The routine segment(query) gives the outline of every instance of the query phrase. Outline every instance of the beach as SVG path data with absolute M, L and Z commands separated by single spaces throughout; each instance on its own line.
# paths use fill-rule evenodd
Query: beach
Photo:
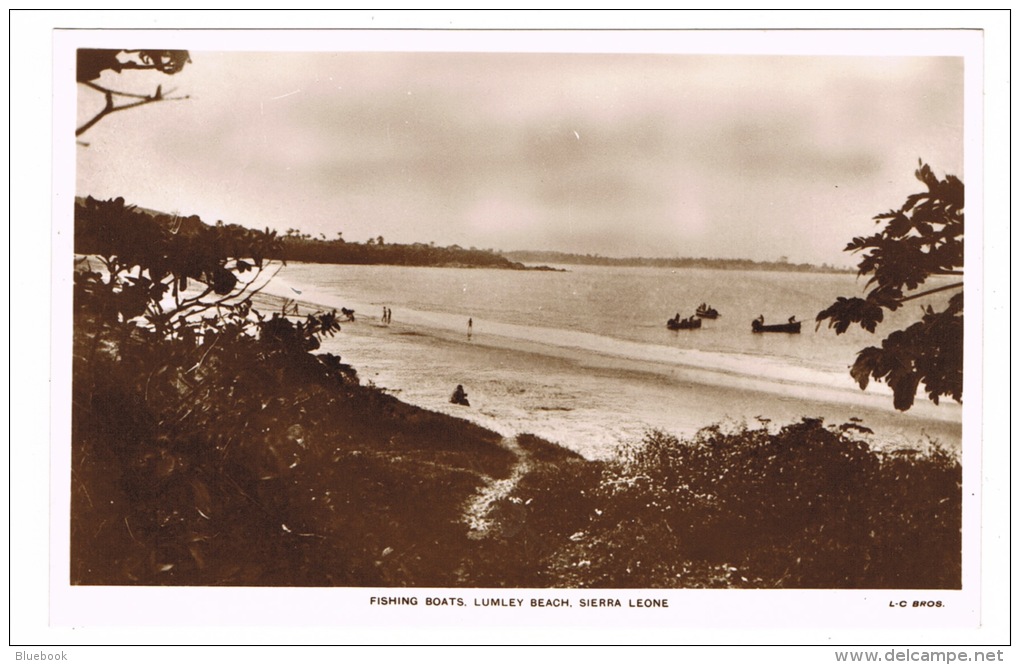
M 286 278 L 272 281 L 262 294 L 276 294 L 265 306 L 278 311 L 283 301 L 295 297 L 302 314 L 343 305 L 356 311 L 354 322 L 343 322 L 340 334 L 323 341 L 321 351 L 337 354 L 358 370 L 362 383 L 379 388 L 408 403 L 468 420 L 507 436 L 529 432 L 593 459 L 611 458 L 623 446 L 637 443 L 652 429 L 688 438 L 706 426 L 737 427 L 762 423 L 774 429 L 805 417 L 819 417 L 836 426 L 856 417 L 874 432 L 869 441 L 876 448 L 919 449 L 932 439 L 952 450 L 960 449 L 961 431 L 959 404 L 934 405 L 920 399 L 908 413 L 895 412 L 883 385 L 862 393 L 847 375 L 846 386 L 833 387 L 782 378 L 780 365 L 754 372 L 711 362 L 660 362 L 644 356 L 644 346 L 632 350 L 604 349 L 595 341 L 574 340 L 569 344 L 543 341 L 542 329 L 518 330 L 506 323 L 475 317 L 469 330 L 466 320 L 433 312 L 400 307 L 387 324 L 378 302 L 335 297 Z M 449 403 L 455 386 L 463 384 L 471 404 L 467 407 Z

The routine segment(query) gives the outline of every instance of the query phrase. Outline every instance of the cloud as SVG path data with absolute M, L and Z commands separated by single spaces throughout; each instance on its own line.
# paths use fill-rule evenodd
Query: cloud
M 349 238 L 383 235 L 394 241 L 430 241 L 480 246 L 522 246 L 606 253 L 688 252 L 757 258 L 784 243 L 790 257 L 824 261 L 818 247 L 847 232 L 850 218 L 869 225 L 871 215 L 897 203 L 912 190 L 912 170 L 919 156 L 952 173 L 962 162 L 962 68 L 959 60 L 940 58 L 848 58 L 563 54 L 343 53 L 321 54 L 193 53 L 193 62 L 173 82 L 192 99 L 114 118 L 96 127 L 95 146 L 80 154 L 80 187 L 123 195 L 144 205 L 172 201 L 177 208 L 231 221 L 334 234 L 341 227 Z

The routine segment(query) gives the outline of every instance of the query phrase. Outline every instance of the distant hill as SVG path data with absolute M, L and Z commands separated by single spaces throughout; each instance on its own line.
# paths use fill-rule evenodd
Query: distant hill
M 526 266 L 522 263 L 513 261 L 493 251 L 472 248 L 466 249 L 456 245 L 444 247 L 421 243 L 405 244 L 385 243 L 382 237 L 362 243 L 337 239 L 333 240 L 317 239 L 292 229 L 285 235 L 280 236 L 283 260 L 330 264 L 388 265 L 507 269 L 512 270 L 555 270 L 544 266 Z M 211 226 L 195 215 L 171 214 L 139 206 L 130 206 L 134 211 L 148 215 L 158 223 L 171 228 L 175 234 L 194 235 Z M 84 205 L 87 200 L 83 197 L 76 197 L 76 204 Z M 77 250 L 87 253 L 90 249 L 86 244 Z M 224 225 L 232 228 L 237 225 Z
M 802 263 L 755 261 L 748 259 L 696 258 L 615 257 L 554 251 L 526 250 L 499 252 L 481 249 L 420 243 L 407 244 L 385 243 L 382 237 L 362 243 L 336 240 L 317 239 L 299 232 L 289 232 L 279 238 L 283 241 L 283 260 L 331 264 L 422 266 L 522 270 L 559 270 L 545 264 L 651 267 L 831 273 L 852 273 L 852 269 Z M 185 216 L 135 206 L 135 210 L 151 215 L 159 222 L 173 226 L 176 232 L 190 235 L 209 225 L 195 215 Z M 79 196 L 76 200 L 81 205 L 85 200 Z
M 339 240 L 324 240 L 298 236 L 284 236 L 284 260 L 331 264 L 369 264 L 471 268 L 488 268 L 518 270 L 554 270 L 547 267 L 530 267 L 489 250 L 466 249 L 456 245 L 444 247 L 421 243 L 406 244 L 386 243 L 380 240 L 362 243 Z
M 702 268 L 729 270 L 746 270 L 833 273 L 848 273 L 854 270 L 825 265 L 820 266 L 806 263 L 755 261 L 747 259 L 695 258 L 608 257 L 589 254 L 577 254 L 554 251 L 543 251 L 521 250 L 501 253 L 510 260 L 526 263 L 550 263 L 554 264 L 635 267 Z

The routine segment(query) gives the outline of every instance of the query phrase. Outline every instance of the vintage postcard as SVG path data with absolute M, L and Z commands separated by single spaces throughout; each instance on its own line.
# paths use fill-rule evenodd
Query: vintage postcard
M 765 641 L 796 644 L 802 631 L 900 629 L 930 638 L 981 625 L 983 151 L 981 30 L 886 31 L 521 30 L 56 30 L 54 34 L 54 332 L 50 616 L 56 627 L 263 625 L 269 627 L 445 629 L 652 629 L 683 642 L 726 643 L 725 630 L 770 631 Z

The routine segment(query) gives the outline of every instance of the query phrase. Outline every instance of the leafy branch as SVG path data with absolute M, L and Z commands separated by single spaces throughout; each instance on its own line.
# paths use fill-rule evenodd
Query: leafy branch
M 120 73 L 126 70 L 155 70 L 167 75 L 175 75 L 191 62 L 189 52 L 181 50 L 80 49 L 77 53 L 77 69 L 76 76 L 78 83 L 102 94 L 105 99 L 105 105 L 98 113 L 75 130 L 75 137 L 81 136 L 104 118 L 114 113 L 158 102 L 185 100 L 188 96 L 172 97 L 173 91 L 164 92 L 159 84 L 151 95 L 120 91 L 95 82 L 106 72 Z
M 234 225 L 208 226 L 195 216 L 182 219 L 161 214 L 150 215 L 125 204 L 123 198 L 101 202 L 90 197 L 76 205 L 75 244 L 77 253 L 96 255 L 106 268 L 107 278 L 94 280 L 89 292 L 106 299 L 106 307 L 123 322 L 142 316 L 158 335 L 173 338 L 208 311 L 236 307 L 263 289 L 280 268 L 267 278 L 264 273 L 282 252 L 282 243 L 273 230 L 257 231 Z M 243 273 L 251 273 L 251 277 L 242 279 Z
M 883 320 L 885 310 L 895 311 L 905 303 L 949 291 L 960 291 L 965 283 L 959 281 L 918 291 L 932 277 L 963 276 L 964 185 L 956 176 L 936 177 L 929 166 L 920 161 L 914 176 L 926 186 L 926 191 L 909 195 L 901 208 L 874 216 L 875 222 L 885 226 L 873 235 L 853 238 L 844 250 L 864 254 L 858 266 L 858 276 L 869 276 L 866 287 L 874 287 L 863 297 L 840 297 L 816 316 L 816 330 L 824 320 L 839 335 L 855 324 L 872 333 Z M 871 379 L 884 381 L 893 388 L 895 408 L 905 411 L 912 406 L 919 386 L 923 386 L 930 399 L 937 404 L 941 395 L 962 401 L 963 335 L 963 292 L 952 295 L 944 310 L 938 312 L 930 305 L 923 309 L 921 321 L 889 335 L 879 347 L 869 347 L 860 351 L 850 373 L 863 390 Z

